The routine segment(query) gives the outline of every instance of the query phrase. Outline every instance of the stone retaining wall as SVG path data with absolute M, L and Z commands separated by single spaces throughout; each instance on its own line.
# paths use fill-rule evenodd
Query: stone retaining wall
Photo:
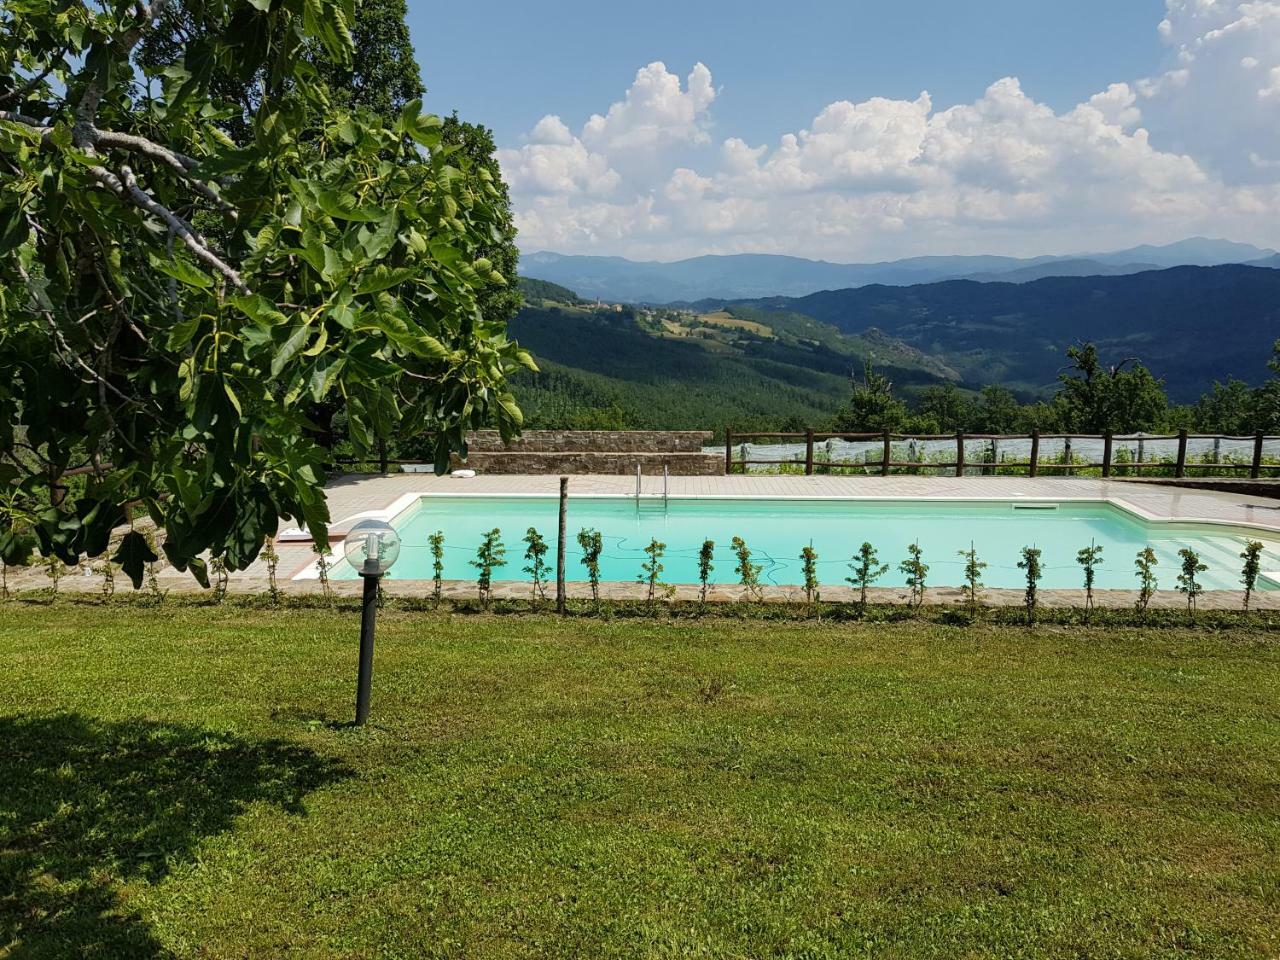
M 503 443 L 497 431 L 475 431 L 467 437 L 469 450 L 475 452 L 525 451 L 554 452 L 587 451 L 609 453 L 634 452 L 657 453 L 699 453 L 714 435 L 709 431 L 588 431 L 566 430 L 529 430 L 508 444 Z
M 671 476 L 711 476 L 723 474 L 723 458 L 715 454 L 691 453 L 656 453 L 585 451 L 556 452 L 519 450 L 498 452 L 470 452 L 464 466 L 480 473 L 497 474 L 611 474 L 634 475 L 638 464 L 645 476 L 661 475 L 665 464 Z
M 711 476 L 723 473 L 723 460 L 720 455 L 703 453 L 702 448 L 713 437 L 709 431 L 601 431 L 531 430 L 505 445 L 497 431 L 478 431 L 468 436 L 468 456 L 464 462 L 455 458 L 454 465 L 492 474 L 634 474 L 638 466 L 645 475 L 661 475 L 664 465 L 672 476 Z

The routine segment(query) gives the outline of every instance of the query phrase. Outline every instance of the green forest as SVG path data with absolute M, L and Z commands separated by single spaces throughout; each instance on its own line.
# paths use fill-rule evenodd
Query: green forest
M 735 306 L 709 314 L 587 303 L 567 289 L 542 281 L 520 281 L 526 304 L 509 324 L 510 334 L 535 355 L 539 371 L 517 373 L 513 383 L 529 427 L 583 429 L 734 429 L 740 431 L 804 429 L 863 431 L 1017 433 L 1034 429 L 1088 433 L 1178 430 L 1246 435 L 1258 431 L 1280 433 L 1280 352 L 1271 357 L 1271 378 L 1252 385 L 1229 376 L 1192 403 L 1172 403 L 1160 373 L 1133 356 L 1111 357 L 1090 342 L 1071 345 L 1060 357 L 1061 372 L 1053 389 L 1036 392 L 993 383 L 968 383 L 946 363 L 876 330 L 853 336 L 804 315 Z

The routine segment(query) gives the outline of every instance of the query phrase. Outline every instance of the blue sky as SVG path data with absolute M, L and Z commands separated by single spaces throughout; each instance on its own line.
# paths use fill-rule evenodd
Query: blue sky
M 1153 26 L 1163 17 L 1163 0 L 889 0 L 833 2 L 723 2 L 658 0 L 644 4 L 552 0 L 540 3 L 440 4 L 409 0 L 409 23 L 428 92 L 427 108 L 476 118 L 493 128 L 501 142 L 513 143 L 547 113 L 558 114 L 571 125 L 581 124 L 625 89 L 640 66 L 657 60 L 682 73 L 702 60 L 725 90 L 717 104 L 717 124 L 750 141 L 771 140 L 808 122 L 825 104 L 838 99 L 860 100 L 874 95 L 911 98 L 927 88 L 940 106 L 976 99 L 997 76 L 1018 75 L 1027 91 L 1055 108 L 1068 109 L 1109 82 L 1156 71 L 1164 51 Z M 477 29 L 479 14 L 489 23 Z
M 930 0 L 740 3 L 657 0 L 635 5 L 579 2 L 431 6 L 410 0 L 410 24 L 432 111 L 458 113 L 493 127 L 505 176 L 511 186 L 522 248 L 668 259 L 705 253 L 774 252 L 846 261 L 937 253 L 1068 253 L 1167 242 L 1200 233 L 1280 247 L 1280 0 Z

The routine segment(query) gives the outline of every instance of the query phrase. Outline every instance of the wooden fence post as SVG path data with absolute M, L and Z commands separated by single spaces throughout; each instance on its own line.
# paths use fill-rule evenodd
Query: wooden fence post
M 725 431 L 725 471 L 726 475 L 732 474 L 732 465 L 733 449 L 732 432 L 730 427 L 726 426 Z
M 566 611 L 566 536 L 567 518 L 568 476 L 561 476 L 559 483 L 559 502 L 556 585 L 556 604 L 557 612 L 563 615 Z
M 1264 435 L 1262 431 L 1258 431 L 1255 436 L 1253 454 L 1250 475 L 1251 479 L 1258 479 L 1261 474 L 1261 469 L 1263 454 Z
M 1029 461 L 1029 476 L 1033 478 L 1037 477 L 1039 465 L 1039 453 L 1040 437 L 1038 428 L 1032 430 L 1031 439 L 1031 447 Z
M 964 435 L 962 431 L 957 431 L 956 438 L 957 451 L 956 468 L 955 477 L 963 477 L 965 470 L 965 462 Z
M 892 437 L 889 431 L 885 430 L 883 436 L 883 458 L 881 468 L 881 476 L 888 476 L 890 472 L 890 468 L 892 447 Z
M 1113 431 L 1107 430 L 1104 436 L 1104 446 L 1102 472 L 1104 478 L 1112 476 Z
M 806 454 L 805 469 L 806 475 L 813 475 L 814 471 L 814 432 L 812 428 L 806 428 Z
M 1188 432 L 1186 429 L 1179 430 L 1177 459 L 1175 467 L 1175 478 L 1181 478 L 1185 477 L 1187 452 Z

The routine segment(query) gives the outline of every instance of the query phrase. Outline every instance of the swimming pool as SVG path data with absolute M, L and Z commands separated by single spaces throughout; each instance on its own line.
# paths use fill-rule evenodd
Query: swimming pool
M 603 581 L 635 581 L 645 558 L 643 550 L 653 536 L 666 544 L 662 580 L 671 583 L 697 583 L 697 554 L 704 538 L 716 541 L 714 582 L 736 583 L 731 537 L 741 536 L 751 549 L 753 562 L 762 564 L 762 584 L 801 585 L 800 549 L 811 544 L 817 553 L 819 578 L 826 585 L 843 584 L 851 555 L 867 540 L 890 568 L 877 585 L 903 586 L 897 566 L 910 544 L 918 541 L 929 566 L 931 586 L 959 586 L 964 563 L 957 553 L 973 544 L 980 559 L 989 564 L 982 578 L 987 587 L 1021 587 L 1024 574 L 1016 567 L 1023 545 L 1042 549 L 1043 588 L 1079 588 L 1082 579 L 1076 553 L 1093 542 L 1104 548 L 1097 579 L 1098 589 L 1134 589 L 1134 554 L 1149 544 L 1156 551 L 1161 589 L 1175 589 L 1179 549 L 1192 546 L 1209 568 L 1201 579 L 1206 589 L 1237 589 L 1243 541 L 1250 538 L 1264 541 L 1263 571 L 1280 571 L 1280 541 L 1242 527 L 1187 523 L 1152 523 L 1106 501 L 976 500 L 894 500 L 747 498 L 649 498 L 586 496 L 571 498 L 568 505 L 568 580 L 586 580 L 575 535 L 583 527 L 600 530 L 604 543 L 600 574 Z M 494 572 L 495 580 L 526 580 L 523 537 L 532 525 L 550 544 L 548 559 L 553 565 L 559 501 L 554 497 L 441 495 L 420 497 L 391 521 L 402 536 L 403 550 L 391 578 L 426 581 L 433 575 L 428 537 L 437 530 L 444 532 L 445 579 L 471 580 L 477 573 L 470 563 L 486 531 L 500 528 L 508 564 Z M 334 566 L 334 578 L 353 579 L 356 575 L 345 564 Z M 1265 577 L 1260 589 L 1275 589 L 1279 584 Z

